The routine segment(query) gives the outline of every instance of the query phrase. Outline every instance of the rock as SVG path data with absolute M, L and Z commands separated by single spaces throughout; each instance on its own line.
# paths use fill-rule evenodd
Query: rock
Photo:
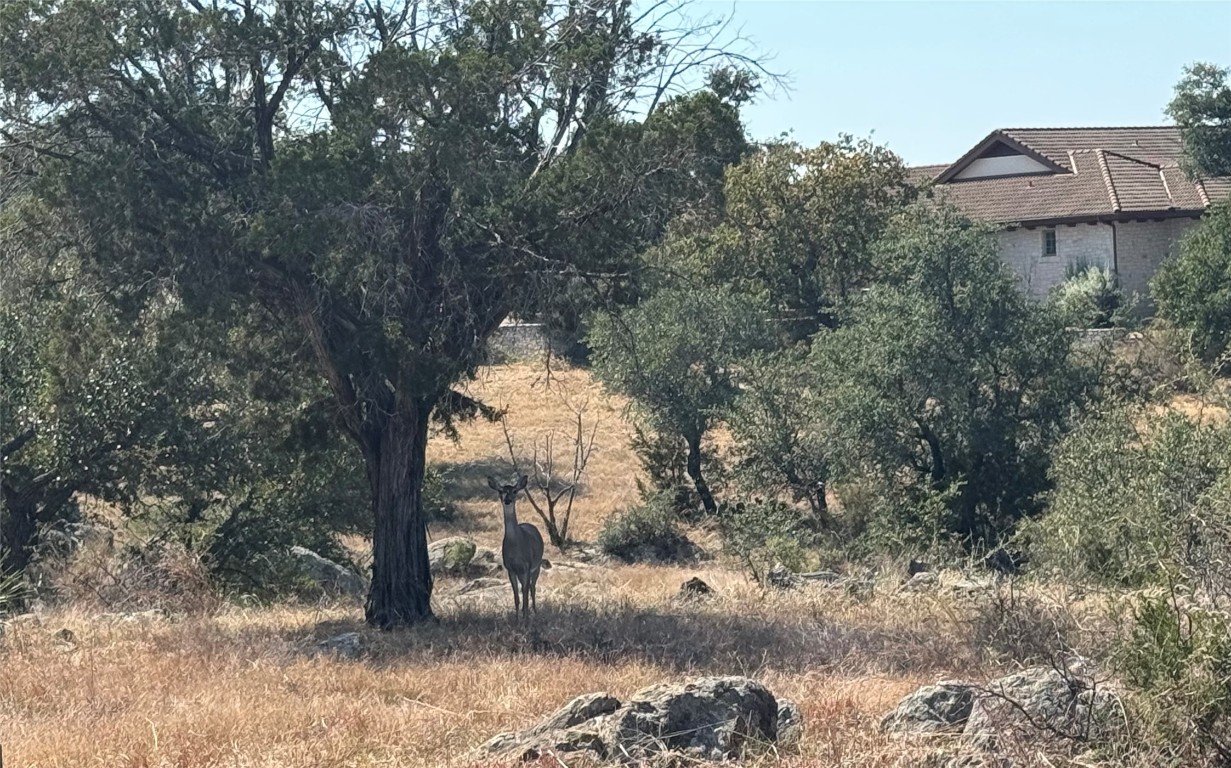
M 304 547 L 294 546 L 290 549 L 291 555 L 295 558 L 304 574 L 313 580 L 328 593 L 346 595 L 352 597 L 362 597 L 366 591 L 366 586 L 362 577 L 350 570 Z
M 781 747 L 796 747 L 802 739 L 803 726 L 802 715 L 796 703 L 789 699 L 778 696 L 777 701 L 778 706 L 777 719 L 777 744 Z
M 431 543 L 428 548 L 429 560 L 429 565 L 433 575 L 460 575 L 465 573 L 476 553 L 477 549 L 475 542 L 465 537 L 450 537 Z
M 986 749 L 996 749 L 1000 744 L 1017 742 L 1033 744 L 1063 738 L 1065 734 L 1083 738 L 1110 738 L 1116 729 L 1116 713 L 1120 711 L 1117 695 L 1105 685 L 1097 684 L 1092 666 L 1082 658 L 1068 659 L 1062 668 L 1039 666 L 995 680 L 978 690 L 962 738 Z
M 901 591 L 912 592 L 918 592 L 932 590 L 938 583 L 938 578 L 935 573 L 926 571 L 916 573 L 907 580 L 901 587 Z
M 638 692 L 612 716 L 613 752 L 643 761 L 666 752 L 679 753 L 688 758 L 718 761 L 737 756 L 746 741 L 772 743 L 776 741 L 778 705 L 773 695 L 761 684 L 744 677 L 704 677 L 681 684 L 659 684 Z
M 62 628 L 52 635 L 55 639 L 64 643 L 72 644 L 76 643 L 76 637 L 74 632 L 70 629 L 66 628 Z
M 547 753 L 586 753 L 595 760 L 611 759 L 638 765 L 669 752 L 689 759 L 720 760 L 737 756 L 746 742 L 773 743 L 782 735 L 797 741 L 802 722 L 798 708 L 790 701 L 778 702 L 770 692 L 755 681 L 739 677 L 708 677 L 677 684 L 659 684 L 642 690 L 623 704 L 606 693 L 593 693 L 577 697 L 532 728 L 520 732 L 499 734 L 480 747 L 481 752 L 519 761 L 532 761 Z
M 478 576 L 487 576 L 497 574 L 503 570 L 503 564 L 498 553 L 488 547 L 477 547 L 467 567 L 468 574 Z
M 907 577 L 912 577 L 918 573 L 927 572 L 932 570 L 932 566 L 928 563 L 916 560 L 912 558 L 909 562 L 907 568 Z
M 619 700 L 605 692 L 599 692 L 580 695 L 576 697 L 532 729 L 528 733 L 545 733 L 550 731 L 568 729 L 614 712 L 622 705 Z
M 682 584 L 679 591 L 678 596 L 681 600 L 696 600 L 713 594 L 714 590 L 704 581 L 698 577 L 692 577 Z
M 358 659 L 362 652 L 362 640 L 360 634 L 356 632 L 349 632 L 322 641 L 316 645 L 318 654 L 332 654 L 345 659 Z
M 782 589 L 791 589 L 800 586 L 800 579 L 793 573 L 780 563 L 775 563 L 767 574 L 767 581 L 770 586 Z
M 533 761 L 548 751 L 562 753 L 587 751 L 599 760 L 608 756 L 608 742 L 601 732 L 602 718 L 616 711 L 620 706 L 620 701 L 604 692 L 581 695 L 575 698 L 535 726 L 522 732 L 508 732 L 497 735 L 480 747 L 481 752 L 493 755 L 502 755 L 521 762 Z
M 975 699 L 975 685 L 949 681 L 923 687 L 903 698 L 896 707 L 882 718 L 880 725 L 881 730 L 891 733 L 959 733 L 966 727 Z

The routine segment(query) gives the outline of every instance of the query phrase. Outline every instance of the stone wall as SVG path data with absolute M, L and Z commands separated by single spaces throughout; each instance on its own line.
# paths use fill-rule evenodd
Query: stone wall
M 1195 218 L 1175 218 L 1158 221 L 1124 222 L 1116 224 L 1117 267 L 1120 284 L 1127 296 L 1135 292 L 1148 304 L 1148 288 L 1150 280 L 1156 272 L 1164 258 L 1174 252 L 1183 234 L 1198 222 Z
M 1111 226 L 1107 224 L 1080 224 L 1073 226 L 1056 226 L 1056 256 L 1043 256 L 1044 228 L 1022 229 L 997 233 L 997 238 L 1001 255 L 1019 278 L 1023 289 L 1034 298 L 1045 298 L 1051 289 L 1065 280 L 1069 269 L 1081 266 L 1098 266 L 1109 270 L 1112 266 L 1113 241 Z

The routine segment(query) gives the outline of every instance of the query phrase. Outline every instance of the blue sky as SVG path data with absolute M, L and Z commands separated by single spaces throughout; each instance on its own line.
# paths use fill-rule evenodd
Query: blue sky
M 1166 124 L 1163 111 L 1185 64 L 1203 60 L 1231 66 L 1231 0 L 1184 2 L 835 2 L 812 0 L 703 0 L 693 11 L 732 13 L 745 34 L 772 56 L 770 68 L 791 75 L 791 91 L 762 99 L 747 109 L 746 120 L 754 137 L 764 140 L 790 130 L 800 143 L 814 144 L 845 132 L 886 144 L 912 165 L 951 162 L 995 128 Z

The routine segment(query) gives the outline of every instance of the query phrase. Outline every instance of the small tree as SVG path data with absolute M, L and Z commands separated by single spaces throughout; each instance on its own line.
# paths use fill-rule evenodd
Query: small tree
M 1184 68 L 1184 75 L 1175 88 L 1175 95 L 1166 111 L 1182 130 L 1188 173 L 1194 177 L 1231 176 L 1231 84 L 1227 83 L 1231 70 L 1208 63 L 1198 63 Z
M 508 427 L 507 418 L 500 419 L 511 461 L 518 475 L 528 475 L 532 486 L 542 497 L 541 503 L 529 486 L 526 490 L 526 498 L 545 526 L 552 544 L 563 552 L 569 541 L 568 536 L 573 504 L 595 444 L 599 420 L 595 421 L 587 437 L 583 422 L 584 406 L 575 411 L 575 429 L 572 435 L 571 461 L 565 475 L 557 464 L 555 445 L 556 434 L 554 430 L 534 441 L 529 473 L 524 471 Z
M 1193 352 L 1210 364 L 1223 357 L 1231 340 L 1231 202 L 1223 202 L 1213 207 L 1200 223 L 1184 237 L 1175 256 L 1164 261 L 1151 284 L 1152 293 L 1157 302 L 1160 314 L 1191 333 Z
M 595 372 L 607 385 L 631 397 L 657 431 L 680 437 L 687 445 L 686 468 L 707 514 L 714 515 L 718 506 L 703 469 L 702 442 L 719 417 L 739 393 L 736 372 L 738 361 L 771 342 L 763 310 L 746 298 L 711 287 L 666 287 L 632 308 L 615 315 L 597 317 L 589 341 L 594 350 Z
M 905 478 L 919 490 L 945 496 L 947 513 L 938 526 L 971 546 L 991 546 L 1021 518 L 1040 512 L 1050 448 L 1067 431 L 1077 408 L 1092 395 L 1096 372 L 1070 354 L 1072 338 L 1062 319 L 1045 306 L 1031 305 L 1015 284 L 987 234 L 951 209 L 916 206 L 894 220 L 879 251 L 883 280 L 854 305 L 839 330 L 818 336 L 813 344 L 814 388 L 820 393 L 814 417 L 822 422 L 842 479 L 878 478 L 887 496 L 897 495 Z
M 735 439 L 736 475 L 742 487 L 755 494 L 773 497 L 785 492 L 797 503 L 806 501 L 818 525 L 827 526 L 831 523 L 826 495 L 829 463 L 826 439 L 814 417 L 817 393 L 805 372 L 806 350 L 790 349 L 778 353 L 753 356 L 743 366 L 746 385 L 732 406 L 728 421 Z

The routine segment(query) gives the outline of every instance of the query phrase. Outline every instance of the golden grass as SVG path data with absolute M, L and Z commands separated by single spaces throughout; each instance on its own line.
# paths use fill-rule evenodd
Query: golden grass
M 33 768 L 271 768 L 487 765 L 472 750 L 494 734 L 535 722 L 577 694 L 604 689 L 620 697 L 650 683 L 702 674 L 741 674 L 759 677 L 777 694 L 797 700 L 805 718 L 805 737 L 797 753 L 762 756 L 758 764 L 875 768 L 921 765 L 929 745 L 898 744 L 878 732 L 876 720 L 902 696 L 925 682 L 983 675 L 964 603 L 945 594 L 900 594 L 892 577 L 870 597 L 819 587 L 768 595 L 717 562 L 696 570 L 658 566 L 586 566 L 554 553 L 555 566 L 540 579 L 541 614 L 531 628 L 509 621 L 510 597 L 505 589 L 460 596 L 458 581 L 438 581 L 434 605 L 442 623 L 389 634 L 364 628 L 360 605 L 237 607 L 167 620 L 128 622 L 70 607 L 9 625 L 0 645 L 0 729 L 5 765 Z M 575 537 L 592 540 L 606 516 L 636 501 L 636 466 L 624 401 L 605 395 L 583 370 L 556 370 L 549 380 L 540 368 L 523 364 L 486 369 L 469 388 L 471 395 L 508 410 L 509 428 L 522 446 L 554 429 L 567 439 L 574 417 L 570 408 L 585 405 L 586 420 L 600 419 L 599 439 L 575 513 Z M 490 545 L 499 541 L 499 515 L 482 476 L 509 469 L 500 425 L 463 424 L 460 443 L 434 438 L 429 453 L 462 501 L 458 523 L 432 531 L 434 536 L 467 533 Z M 358 662 L 311 655 L 317 640 L 346 631 L 361 632 L 366 651 Z M 700 574 L 718 593 L 702 603 L 679 603 L 675 596 L 681 581 Z M 74 642 L 56 639 L 61 628 L 72 630 Z
M 379 633 L 361 626 L 358 606 L 228 608 L 215 615 L 129 623 L 67 609 L 9 627 L 0 657 L 0 726 L 7 764 L 37 768 L 89 766 L 265 766 L 457 766 L 485 764 L 471 750 L 494 733 L 531 724 L 576 694 L 602 689 L 622 696 L 650 683 L 702 673 L 751 675 L 800 703 L 809 730 L 799 753 L 782 757 L 789 765 L 894 766 L 904 749 L 876 732 L 875 721 L 903 695 L 923 683 L 973 669 L 973 653 L 947 610 L 934 599 L 888 594 L 863 603 L 839 590 L 819 589 L 766 597 L 733 572 L 647 567 L 562 567 L 544 574 L 542 613 L 530 629 L 511 623 L 504 589 L 486 597 L 449 597 L 458 584 L 441 582 L 437 602 L 442 624 L 399 633 Z M 367 651 L 359 662 L 309 656 L 315 640 L 345 631 L 361 632 Z M 720 594 L 702 604 L 679 604 L 672 598 L 680 581 L 699 572 Z M 75 633 L 74 643 L 55 638 L 62 627 Z
M 520 459 L 528 463 L 535 444 L 554 432 L 557 460 L 567 472 L 572 450 L 576 411 L 581 410 L 587 436 L 597 423 L 595 444 L 573 512 L 570 537 L 592 541 L 606 517 L 636 501 L 638 462 L 629 444 L 634 434 L 626 399 L 607 393 L 585 370 L 554 366 L 549 375 L 541 364 L 517 363 L 481 369 L 478 377 L 466 387 L 468 394 L 490 405 L 507 410 L 506 421 Z M 456 443 L 441 435 L 431 439 L 428 460 L 443 470 L 449 489 L 464 517 L 464 532 L 488 544 L 498 542 L 502 523 L 499 506 L 484 480 L 488 473 L 507 478 L 513 474 L 502 426 L 480 420 L 459 426 L 460 440 Z M 532 511 L 522 502 L 522 519 L 531 519 Z

